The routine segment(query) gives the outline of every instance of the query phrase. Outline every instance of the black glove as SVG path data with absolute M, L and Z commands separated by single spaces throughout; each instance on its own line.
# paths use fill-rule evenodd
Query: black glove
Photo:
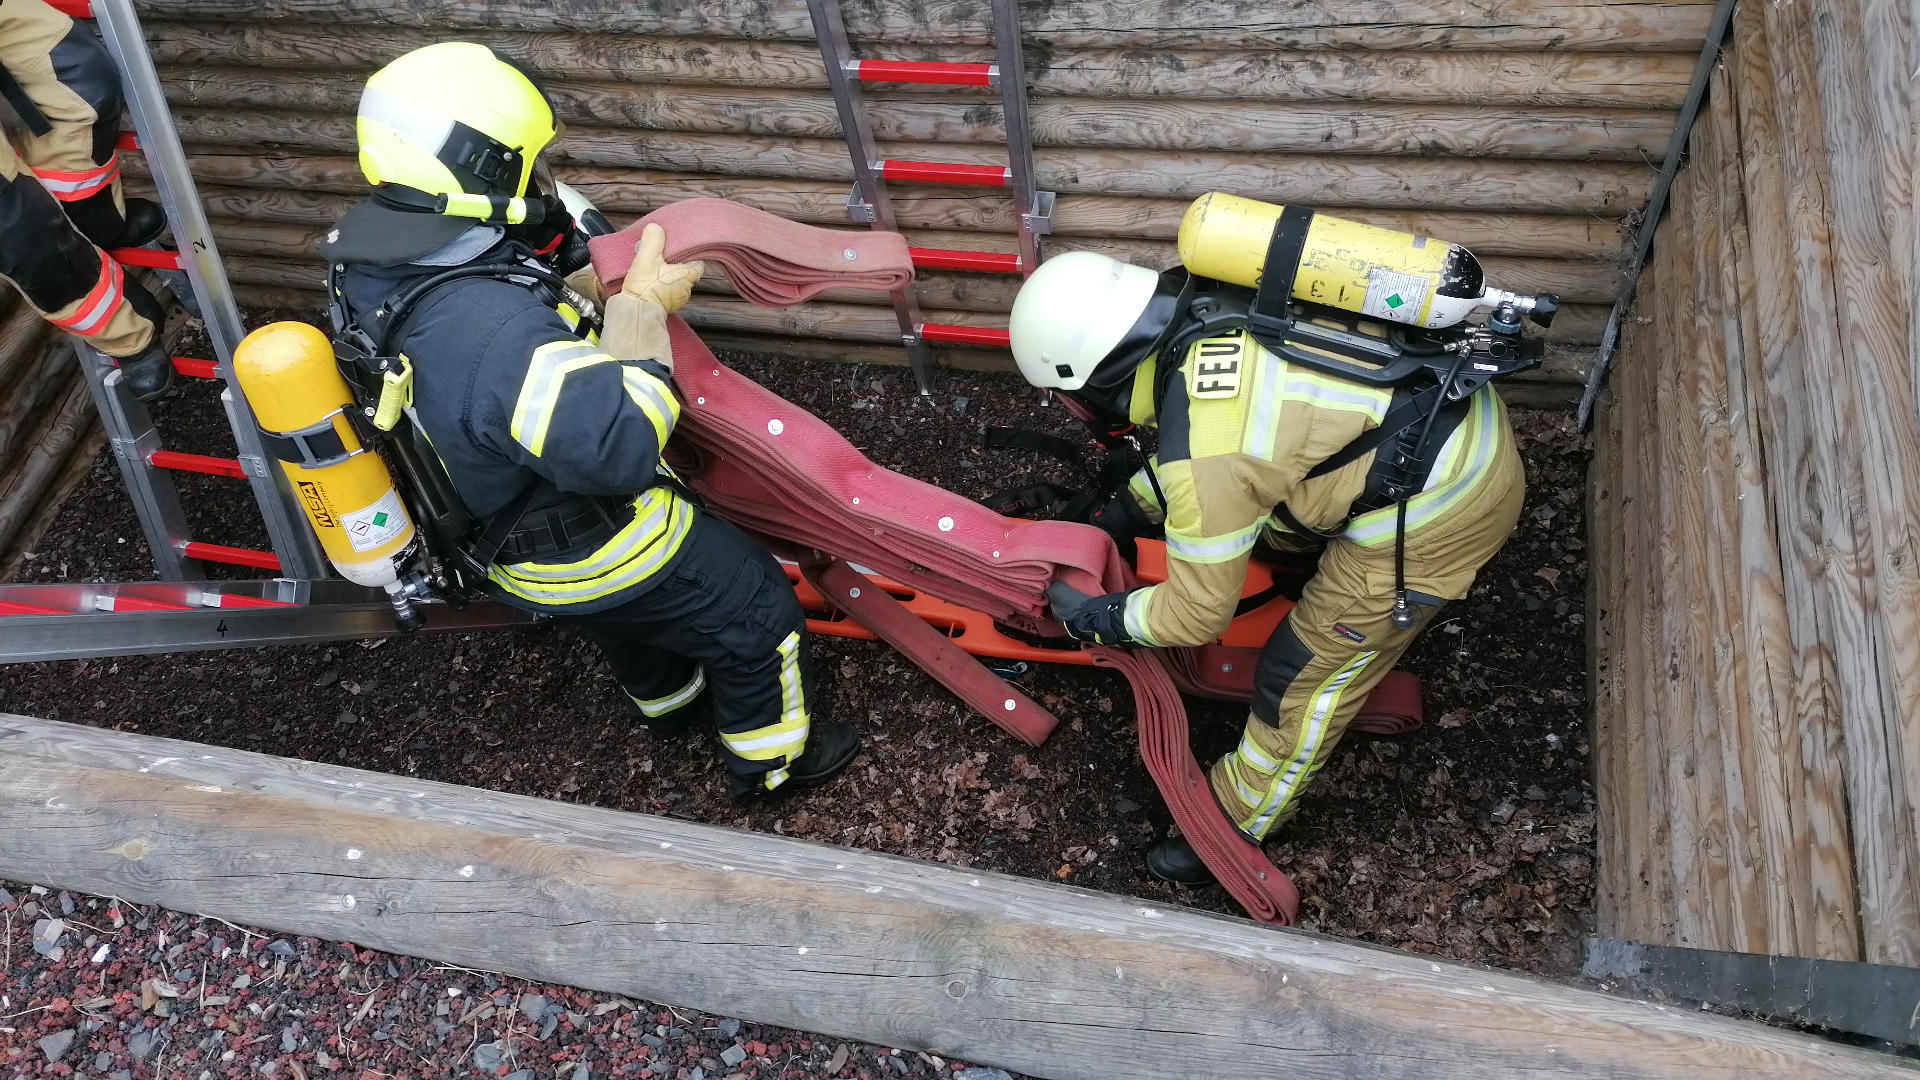
M 548 193 L 537 194 L 530 190 L 525 197 L 528 204 L 538 204 L 541 211 L 537 214 L 529 213 L 529 217 L 539 219 L 506 227 L 509 237 L 523 242 L 533 249 L 535 254 L 551 260 L 559 253 L 564 243 L 575 231 L 574 220 L 559 196 Z M 579 268 L 575 266 L 570 269 L 558 270 L 563 275 Z
M 1124 615 L 1128 593 L 1115 593 L 1097 597 L 1090 596 L 1060 582 L 1048 586 L 1047 592 L 1054 617 L 1061 622 L 1069 637 L 1074 639 L 1112 647 L 1129 648 L 1141 645 L 1127 634 L 1124 623 Z

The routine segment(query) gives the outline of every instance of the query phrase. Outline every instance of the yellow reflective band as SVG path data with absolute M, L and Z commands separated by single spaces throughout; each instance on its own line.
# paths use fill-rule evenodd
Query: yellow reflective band
M 1255 743 L 1250 734 L 1243 733 L 1243 738 L 1237 750 L 1237 756 L 1259 772 L 1271 776 L 1279 771 L 1281 763 L 1265 754 Z
M 546 343 L 534 350 L 518 396 L 510 425 L 510 435 L 536 457 L 541 455 L 553 415 L 566 377 L 574 371 L 600 363 L 617 362 L 593 345 L 575 340 Z
M 657 446 L 664 447 L 680 415 L 680 406 L 677 398 L 664 383 L 645 370 L 630 364 L 622 364 L 623 383 L 628 395 L 648 418 L 655 431 Z
M 781 758 L 781 766 L 768 774 L 765 782 L 769 789 L 776 787 L 788 777 L 787 767 L 803 753 L 810 729 L 798 659 L 800 638 L 798 630 L 788 634 L 776 648 L 781 660 L 780 675 L 782 710 L 780 719 L 774 724 L 738 734 L 721 733 L 721 740 L 728 750 L 749 761 L 772 761 Z
M 1317 408 L 1362 414 L 1371 418 L 1376 426 L 1384 416 L 1391 401 L 1391 391 L 1370 389 L 1329 377 L 1290 369 L 1280 388 L 1280 397 L 1284 400 L 1298 401 Z
M 1281 379 L 1285 368 L 1281 361 L 1269 351 L 1255 343 L 1258 355 L 1253 365 L 1251 390 L 1253 408 L 1243 435 L 1242 454 L 1270 460 L 1274 453 L 1280 404 L 1279 395 L 1274 389 Z
M 653 699 L 644 699 L 629 695 L 641 712 L 650 718 L 663 716 L 677 709 L 691 701 L 703 691 L 707 685 L 703 667 L 697 667 L 694 675 L 687 685 L 664 697 Z
M 1138 643 L 1159 648 L 1161 644 L 1148 630 L 1147 613 L 1152 594 L 1158 586 L 1148 586 L 1128 593 L 1123 611 L 1123 626 L 1128 636 Z
M 1257 805 L 1250 820 L 1240 826 L 1251 835 L 1263 836 L 1272 823 L 1299 795 L 1325 740 L 1331 718 L 1337 712 L 1345 690 L 1379 654 L 1376 650 L 1359 654 L 1325 679 L 1311 700 L 1309 712 L 1301 727 L 1299 745 L 1287 764 L 1285 775 L 1280 776 L 1269 791 L 1263 805 Z
M 1131 386 L 1129 404 L 1129 422 L 1141 425 L 1151 425 L 1155 423 L 1156 403 L 1154 397 L 1158 359 L 1157 354 L 1148 357 L 1136 371 Z
M 523 563 L 490 568 L 489 579 L 512 595 L 531 602 L 559 606 L 589 602 L 610 596 L 650 578 L 677 554 L 694 522 L 694 508 L 668 488 L 655 486 L 635 499 L 635 519 L 586 559 L 570 564 Z
M 1407 501 L 1407 528 L 1410 532 L 1461 503 L 1485 480 L 1506 428 L 1503 403 L 1489 387 L 1472 396 L 1470 412 L 1445 443 L 1423 491 Z M 1396 508 L 1391 506 L 1356 517 L 1342 537 L 1363 547 L 1373 547 L 1392 541 L 1398 529 Z
M 1159 509 L 1164 513 L 1166 508 L 1154 490 L 1154 486 L 1148 472 L 1150 465 L 1136 472 L 1129 480 L 1128 487 L 1142 505 Z
M 1168 554 L 1188 562 L 1207 564 L 1231 561 L 1251 550 L 1265 524 L 1264 519 L 1240 530 L 1215 537 L 1193 537 L 1178 532 L 1170 527 L 1165 530 L 1165 540 Z
M 1266 797 L 1262 790 L 1250 784 L 1241 776 L 1238 762 L 1230 755 L 1225 761 L 1225 769 L 1228 777 L 1238 795 L 1249 807 L 1258 808 Z

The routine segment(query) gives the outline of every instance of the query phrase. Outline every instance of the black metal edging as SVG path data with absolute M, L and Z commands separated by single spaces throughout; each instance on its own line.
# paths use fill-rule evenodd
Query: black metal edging
M 1619 296 L 1612 308 L 1584 388 L 1576 419 L 1583 431 L 1590 425 L 1595 402 L 1617 345 L 1621 323 L 1637 289 L 1638 280 L 1651 247 L 1655 230 L 1664 213 L 1671 186 L 1684 158 L 1687 142 L 1705 95 L 1711 73 L 1728 35 L 1735 0 L 1718 0 L 1688 92 L 1671 137 L 1662 168 L 1658 174 L 1638 230 L 1633 252 L 1624 269 Z
M 1640 990 L 1656 990 L 1670 997 L 1707 1004 L 1732 1004 L 1749 1013 L 1799 1021 L 1897 1043 L 1920 1047 L 1920 968 L 1693 949 L 1594 938 L 1587 941 L 1583 976 L 1593 979 L 1624 978 Z

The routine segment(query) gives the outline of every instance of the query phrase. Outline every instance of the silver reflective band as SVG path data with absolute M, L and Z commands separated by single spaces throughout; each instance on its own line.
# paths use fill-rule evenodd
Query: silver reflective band
M 428 154 L 437 156 L 452 131 L 453 120 L 390 96 L 369 87 L 363 90 L 358 109 L 358 116 L 378 123 L 394 131 L 407 140 L 426 150 Z

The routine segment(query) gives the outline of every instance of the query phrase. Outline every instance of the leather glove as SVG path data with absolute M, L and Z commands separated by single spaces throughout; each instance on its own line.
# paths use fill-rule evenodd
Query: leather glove
M 635 248 L 635 258 L 624 279 L 622 294 L 658 305 L 666 314 L 676 312 L 689 301 L 693 285 L 704 275 L 704 262 L 668 263 L 664 257 L 665 232 L 658 224 L 648 224 Z
M 1072 639 L 1113 647 L 1130 648 L 1140 645 L 1127 634 L 1124 623 L 1124 613 L 1128 594 L 1124 592 L 1095 597 L 1081 592 L 1061 582 L 1048 585 L 1047 592 L 1053 614 Z

